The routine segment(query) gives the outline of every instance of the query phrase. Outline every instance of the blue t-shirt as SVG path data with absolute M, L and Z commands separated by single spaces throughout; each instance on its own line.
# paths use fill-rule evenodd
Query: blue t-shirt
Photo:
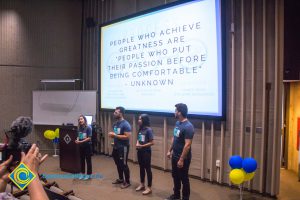
M 150 127 L 146 127 L 144 128 L 139 131 L 137 139 L 140 145 L 143 145 L 148 143 L 153 140 L 153 131 Z M 147 147 L 139 148 L 138 151 L 151 151 L 151 146 Z
M 92 131 L 91 127 L 87 126 L 83 127 L 85 126 L 80 126 L 78 129 L 78 135 L 79 141 L 81 141 L 87 138 L 88 137 L 90 137 L 91 139 L 92 135 Z M 91 140 L 87 143 L 90 143 L 91 145 Z
M 187 120 L 183 122 L 181 122 L 177 121 L 175 125 L 173 136 L 173 157 L 177 159 L 179 159 L 182 153 L 183 149 L 185 145 L 185 139 L 193 139 L 194 131 L 194 126 Z M 191 159 L 191 149 L 190 149 L 187 155 L 186 159 Z
M 131 132 L 131 127 L 127 120 L 121 120 L 123 121 L 118 121 L 113 124 L 113 130 L 115 134 L 120 135 L 124 135 L 125 132 Z M 129 139 L 125 140 L 122 140 L 115 137 L 114 140 L 114 148 L 117 148 L 125 146 L 129 146 Z

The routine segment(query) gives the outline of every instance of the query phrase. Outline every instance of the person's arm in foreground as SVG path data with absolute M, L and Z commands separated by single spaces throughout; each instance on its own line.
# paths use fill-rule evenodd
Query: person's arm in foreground
M 13 159 L 13 158 L 12 154 L 9 159 L 4 162 L 0 165 L 0 193 L 3 192 L 5 192 L 8 181 L 9 183 L 9 179 L 8 175 L 9 175 L 8 169 L 9 165 Z
M 35 145 L 34 143 L 26 155 L 22 151 L 22 157 L 21 161 L 36 175 L 36 177 L 28 186 L 29 195 L 31 200 L 49 200 L 47 195 L 39 179 L 38 172 L 40 164 L 45 160 L 48 155 L 46 154 L 44 157 L 40 158 L 39 157 L 39 148 Z

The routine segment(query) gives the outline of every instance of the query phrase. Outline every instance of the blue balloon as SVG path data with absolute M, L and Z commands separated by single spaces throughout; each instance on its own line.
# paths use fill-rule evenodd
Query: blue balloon
M 232 169 L 238 169 L 242 168 L 243 158 L 237 155 L 234 155 L 233 157 L 232 155 L 229 161 L 229 165 L 230 165 Z
M 59 143 L 59 138 L 55 137 L 57 138 L 55 138 L 51 141 L 54 141 L 52 142 L 56 144 Z
M 242 166 L 245 172 L 250 173 L 254 172 L 257 168 L 257 163 L 255 159 L 250 157 L 249 158 L 245 158 L 243 161 Z

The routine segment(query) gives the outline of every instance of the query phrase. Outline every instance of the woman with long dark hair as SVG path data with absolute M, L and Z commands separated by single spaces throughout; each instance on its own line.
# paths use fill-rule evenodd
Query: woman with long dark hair
M 139 128 L 137 140 L 136 145 L 138 161 L 140 168 L 140 185 L 136 188 L 136 192 L 137 191 L 145 190 L 141 193 L 144 195 L 150 194 L 152 192 L 151 188 L 152 184 L 152 180 L 151 161 L 151 146 L 154 144 L 153 139 L 153 132 L 151 128 L 150 127 L 150 120 L 148 115 L 146 114 L 141 114 L 139 117 L 138 122 Z M 148 186 L 146 189 L 145 186 L 145 171 L 147 174 Z
M 78 136 L 75 142 L 75 143 L 79 145 L 80 152 L 81 172 L 79 179 L 87 180 L 91 178 L 92 170 L 92 164 L 91 160 L 92 150 L 92 145 L 91 141 L 92 133 L 91 127 L 88 126 L 87 123 L 86 117 L 84 115 L 80 115 L 78 119 Z M 85 161 L 87 165 L 87 174 L 85 174 Z

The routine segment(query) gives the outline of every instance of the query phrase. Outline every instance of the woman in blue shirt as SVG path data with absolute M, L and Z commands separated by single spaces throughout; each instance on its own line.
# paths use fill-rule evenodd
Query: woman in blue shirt
M 81 174 L 79 177 L 79 179 L 87 180 L 91 178 L 92 170 L 92 164 L 91 160 L 92 150 L 92 145 L 91 141 L 92 133 L 91 126 L 90 128 L 87 124 L 87 121 L 84 115 L 80 115 L 78 119 L 78 136 L 75 142 L 75 143 L 79 145 L 80 153 L 81 170 Z M 85 176 L 85 162 L 86 160 L 87 168 L 87 173 Z
M 151 128 L 150 127 L 150 120 L 148 115 L 147 114 L 144 114 L 140 115 L 138 120 L 139 128 L 138 135 L 136 145 L 138 161 L 140 168 L 140 184 L 136 189 L 136 191 L 139 191 L 144 190 L 142 194 L 145 195 L 149 194 L 152 192 L 151 188 L 152 184 L 152 180 L 151 161 L 151 147 L 154 143 L 153 142 L 153 132 Z M 148 186 L 146 190 L 145 188 L 145 170 L 147 174 L 148 184 Z

